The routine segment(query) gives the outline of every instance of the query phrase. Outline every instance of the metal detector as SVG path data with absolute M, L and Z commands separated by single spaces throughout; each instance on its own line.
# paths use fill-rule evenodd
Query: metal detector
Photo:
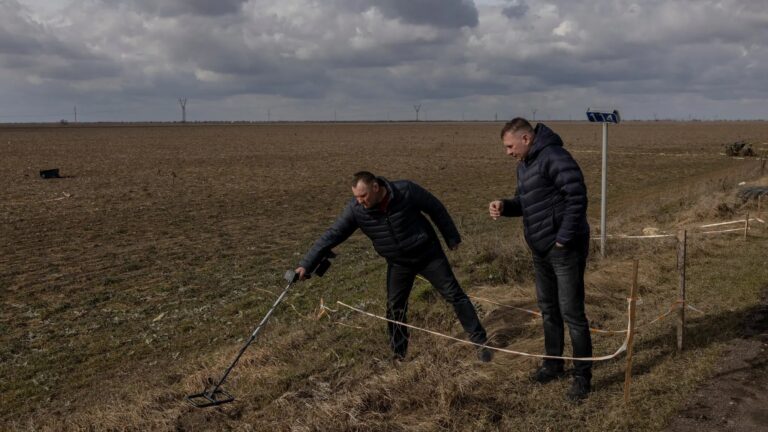
M 201 408 L 219 405 L 231 402 L 235 400 L 234 396 L 222 389 L 221 386 L 246 350 L 256 339 L 259 332 L 269 319 L 277 307 L 283 300 L 294 283 L 299 280 L 299 274 L 292 270 L 289 270 L 285 273 L 284 277 L 288 284 L 277 299 L 253 332 L 248 340 L 240 350 L 237 355 L 218 382 L 214 385 L 200 393 L 189 395 L 185 398 L 190 404 L 197 408 Z M 306 273 L 305 278 L 309 278 L 312 274 L 322 277 L 331 265 L 330 259 L 334 258 L 336 254 L 329 250 L 314 270 Z

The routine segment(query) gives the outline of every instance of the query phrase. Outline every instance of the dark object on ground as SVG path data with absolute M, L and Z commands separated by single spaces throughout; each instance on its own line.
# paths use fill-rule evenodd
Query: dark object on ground
M 269 319 L 276 308 L 283 300 L 294 283 L 299 280 L 299 276 L 294 270 L 289 270 L 285 273 L 284 278 L 288 284 L 261 321 L 251 335 L 248 341 L 242 347 L 233 361 L 216 384 L 200 393 L 189 395 L 185 398 L 189 403 L 195 407 L 200 408 L 215 406 L 231 402 L 235 400 L 234 396 L 220 388 L 247 348 L 255 341 L 261 329 Z M 328 251 L 316 268 L 307 272 L 307 279 L 311 273 L 321 277 L 331 265 L 329 258 L 333 258 L 337 255 L 333 251 Z M 209 378 L 208 383 L 212 384 L 214 382 Z
M 737 141 L 733 143 L 725 145 L 725 154 L 732 157 L 735 156 L 747 157 L 756 155 L 753 149 L 752 150 L 752 145 L 747 142 L 742 140 L 743 141 Z
M 541 366 L 533 372 L 533 373 L 530 377 L 531 381 L 536 382 L 540 384 L 545 384 L 555 380 L 560 379 L 566 376 L 567 374 L 562 366 L 558 367 L 551 368 L 546 366 Z
M 744 201 L 753 200 L 757 200 L 760 196 L 768 197 L 768 186 L 751 186 L 742 188 L 738 192 L 738 196 Z
M 487 363 L 491 361 L 493 356 L 493 351 L 485 347 L 480 347 L 477 351 L 478 360 L 483 363 Z
M 568 399 L 573 402 L 579 402 L 587 398 L 589 393 L 591 392 L 591 386 L 589 381 L 587 378 L 580 376 L 575 376 L 573 380 L 572 385 L 567 394 Z
M 54 169 L 40 170 L 39 174 L 42 179 L 61 178 L 58 167 Z

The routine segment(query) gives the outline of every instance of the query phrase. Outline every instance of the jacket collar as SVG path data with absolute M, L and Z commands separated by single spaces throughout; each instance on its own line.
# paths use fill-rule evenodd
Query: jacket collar
M 400 196 L 397 190 L 390 181 L 383 177 L 377 177 L 377 180 L 381 181 L 386 189 L 389 197 L 389 201 L 386 209 L 391 209 Z M 362 206 L 363 205 L 357 204 L 362 207 L 364 211 L 370 214 L 375 213 L 383 213 L 381 210 L 379 205 L 369 209 Z
M 559 135 L 542 123 L 538 123 L 534 130 L 534 140 L 528 153 L 525 158 L 524 162 L 529 163 L 533 161 L 543 149 L 551 145 L 563 147 L 563 142 Z

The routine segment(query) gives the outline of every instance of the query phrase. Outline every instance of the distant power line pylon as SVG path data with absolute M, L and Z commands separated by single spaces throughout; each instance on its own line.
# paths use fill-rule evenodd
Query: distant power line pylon
M 413 105 L 414 109 L 416 113 L 416 121 L 419 121 L 419 112 L 421 108 L 421 104 L 417 104 L 419 105 Z
M 187 98 L 179 98 L 179 103 L 182 110 L 182 123 L 185 123 L 186 121 L 186 108 Z

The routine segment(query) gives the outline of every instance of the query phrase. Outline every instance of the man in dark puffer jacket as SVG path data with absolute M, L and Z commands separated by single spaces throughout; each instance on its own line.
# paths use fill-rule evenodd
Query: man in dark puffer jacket
M 453 307 L 460 322 L 472 342 L 485 345 L 487 338 L 486 333 L 479 320 L 474 307 L 458 283 L 432 226 L 423 214 L 428 215 L 438 228 L 450 249 L 455 250 L 462 240 L 449 214 L 441 202 L 429 192 L 415 183 L 405 180 L 390 182 L 367 171 L 362 171 L 353 175 L 352 190 L 354 196 L 334 223 L 316 242 L 300 262 L 296 271 L 303 280 L 307 270 L 314 268 L 326 253 L 345 240 L 359 228 L 370 238 L 377 253 L 387 260 L 387 319 L 406 322 L 407 303 L 416 275 L 423 275 Z M 388 328 L 391 346 L 395 359 L 404 360 L 407 351 L 409 334 L 407 327 L 389 323 Z M 478 350 L 478 358 L 486 363 L 491 360 L 491 350 L 481 346 Z
M 592 357 L 592 345 L 588 322 L 584 309 L 584 273 L 589 247 L 589 227 L 586 216 L 587 194 L 581 170 L 568 151 L 564 150 L 561 138 L 544 124 L 539 123 L 534 130 L 526 119 L 516 118 L 504 125 L 501 136 L 506 152 L 520 161 L 517 167 L 517 189 L 514 198 L 494 201 L 489 204 L 490 215 L 495 220 L 500 216 L 523 217 L 525 238 L 532 252 L 535 273 L 538 304 L 543 318 L 546 355 L 562 356 L 564 345 L 564 322 L 568 324 L 573 348 L 573 357 Z M 591 361 L 574 361 L 574 382 L 567 396 L 575 401 L 586 398 L 591 389 Z M 546 359 L 531 377 L 535 382 L 545 383 L 565 376 L 563 361 L 558 359 Z

